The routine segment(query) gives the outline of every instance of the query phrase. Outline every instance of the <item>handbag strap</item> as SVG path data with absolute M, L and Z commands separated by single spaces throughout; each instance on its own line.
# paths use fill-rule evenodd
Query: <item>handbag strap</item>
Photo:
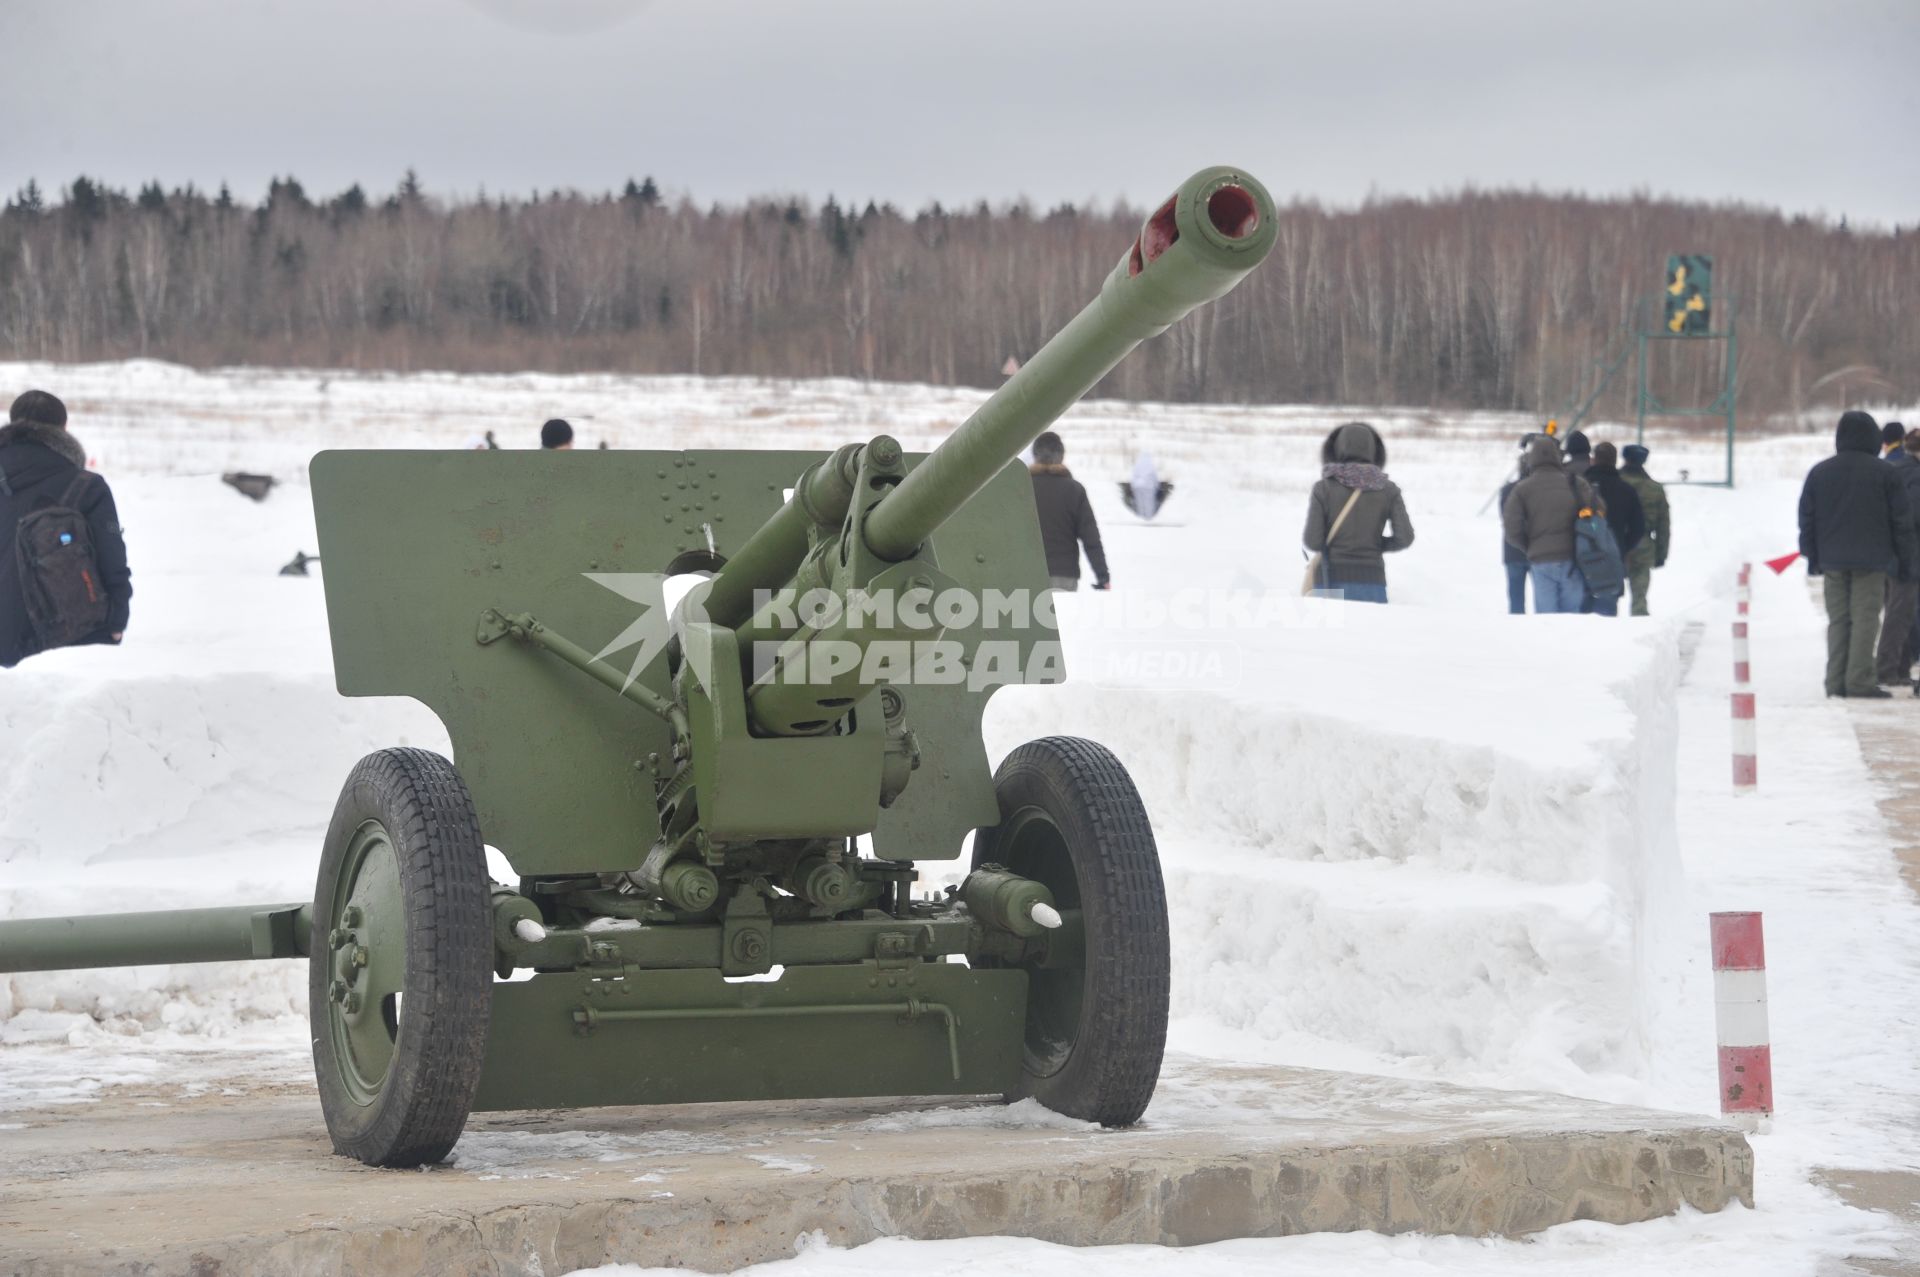
M 1326 545 L 1330 551 L 1332 542 L 1339 529 L 1361 495 L 1362 489 L 1354 488 L 1329 529 L 1326 539 Z

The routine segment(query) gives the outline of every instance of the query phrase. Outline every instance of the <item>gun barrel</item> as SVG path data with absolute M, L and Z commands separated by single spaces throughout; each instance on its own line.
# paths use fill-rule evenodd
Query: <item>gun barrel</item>
M 909 556 L 942 524 L 1144 340 L 1160 333 L 1195 309 L 1224 295 L 1266 257 L 1276 235 L 1274 204 L 1266 189 L 1242 170 L 1216 166 L 1192 176 L 1147 220 L 1135 242 L 1105 281 L 1098 296 L 878 504 L 865 523 L 868 546 L 879 557 L 898 561 Z
M 310 906 L 304 903 L 0 921 L 0 973 L 299 957 L 307 955 L 311 922 Z

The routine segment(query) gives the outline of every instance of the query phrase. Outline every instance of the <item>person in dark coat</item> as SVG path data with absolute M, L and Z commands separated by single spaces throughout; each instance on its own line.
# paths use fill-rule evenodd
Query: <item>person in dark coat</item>
M 1602 504 L 1607 522 L 1624 562 L 1646 536 L 1646 520 L 1642 503 L 1635 489 L 1617 470 L 1618 452 L 1612 442 L 1603 442 L 1594 449 L 1585 477 Z M 1586 609 L 1602 615 L 1618 616 L 1619 594 L 1603 598 L 1589 598 Z
M 81 644 L 119 644 L 128 624 L 132 589 L 125 545 L 113 497 L 105 479 L 85 471 L 86 451 L 68 431 L 66 406 L 50 393 L 34 390 L 20 395 L 10 406 L 8 425 L 0 428 L 0 668 L 8 668 L 45 649 L 28 615 L 15 542 L 20 519 L 35 509 L 60 504 L 72 493 L 72 508 L 86 519 L 108 608 L 106 624 L 80 640 Z
M 1081 550 L 1093 570 L 1095 590 L 1110 589 L 1110 577 L 1098 526 L 1084 486 L 1072 476 L 1064 461 L 1064 444 L 1057 432 L 1043 432 L 1031 446 L 1034 460 L 1030 468 L 1045 557 L 1051 585 L 1058 590 L 1075 591 L 1079 588 Z
M 1828 696 L 1883 698 L 1890 694 L 1877 686 L 1874 651 L 1889 570 L 1897 582 L 1920 580 L 1920 546 L 1911 509 L 1897 469 L 1879 460 L 1881 429 L 1869 414 L 1856 410 L 1843 413 L 1836 428 L 1836 454 L 1816 464 L 1808 473 L 1799 502 L 1800 550 L 1811 574 L 1822 576 L 1829 621 L 1825 689 Z
M 1884 615 L 1877 648 L 1876 671 L 1877 682 L 1884 687 L 1905 685 L 1911 680 L 1913 636 L 1917 609 L 1920 605 L 1920 581 L 1902 581 L 1895 579 L 1887 584 Z M 1916 529 L 1920 535 L 1920 429 L 1903 436 L 1902 448 L 1884 458 L 1900 479 Z
M 1631 597 L 1631 615 L 1644 616 L 1649 614 L 1648 597 L 1652 572 L 1665 566 L 1670 551 L 1671 529 L 1670 507 L 1663 485 L 1649 475 L 1645 467 L 1650 454 L 1646 446 L 1632 443 L 1620 451 L 1624 460 L 1621 476 L 1639 496 L 1645 516 L 1646 536 L 1624 559 Z
M 1578 510 L 1592 500 L 1591 488 L 1583 480 L 1568 474 L 1562 463 L 1559 446 L 1550 435 L 1535 436 L 1526 454 L 1527 475 L 1516 484 L 1502 507 L 1503 529 L 1506 542 L 1520 550 L 1529 560 L 1535 614 L 1579 612 L 1585 595 L 1584 583 L 1574 560 L 1574 525 Z
M 1502 539 L 1503 562 L 1506 573 L 1509 614 L 1525 614 L 1526 584 L 1529 573 L 1529 565 L 1525 552 L 1506 540 L 1503 528 Z M 1503 519 L 1507 500 L 1513 489 L 1527 474 L 1526 452 L 1536 435 L 1529 432 L 1520 439 L 1521 456 L 1513 476 L 1499 489 L 1497 507 Z
M 1322 476 L 1311 491 L 1303 538 L 1306 548 L 1322 556 L 1317 588 L 1341 591 L 1348 601 L 1387 603 L 1384 554 L 1406 549 L 1414 543 L 1414 533 L 1401 491 L 1384 472 L 1387 454 L 1383 439 L 1369 424 L 1354 422 L 1335 429 L 1322 446 Z M 1351 499 L 1353 505 L 1343 520 L 1340 515 Z
M 1567 437 L 1565 445 L 1565 471 L 1579 477 L 1584 477 L 1592 459 L 1592 446 L 1587 436 L 1579 430 L 1574 430 Z
M 1903 451 L 1905 429 L 1902 423 L 1895 421 L 1886 423 L 1881 432 L 1881 455 L 1883 460 L 1894 461 Z

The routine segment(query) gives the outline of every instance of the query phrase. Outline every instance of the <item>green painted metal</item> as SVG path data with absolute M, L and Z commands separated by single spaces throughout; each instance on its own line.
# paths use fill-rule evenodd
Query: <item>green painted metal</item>
M 878 962 L 789 968 L 778 981 L 728 981 L 712 970 L 641 971 L 613 980 L 568 971 L 495 986 L 488 1051 L 475 1110 L 901 1095 L 1000 1094 L 1012 1089 L 1019 1077 L 1028 974 L 1018 969 L 979 970 L 935 960 L 889 969 Z
M 1711 331 L 1712 285 L 1712 256 L 1702 254 L 1673 254 L 1668 258 L 1666 283 L 1662 299 L 1662 327 L 1669 335 L 1694 337 L 1707 335 Z
M 213 962 L 302 957 L 307 953 L 310 906 L 299 903 L 0 921 L 0 973 L 158 964 Z
M 1636 332 L 1636 440 L 1644 443 L 1648 418 L 1718 417 L 1723 424 L 1725 471 L 1721 480 L 1668 478 L 1665 482 L 1731 488 L 1735 482 L 1735 455 L 1738 353 L 1736 299 L 1728 294 L 1711 297 L 1711 258 L 1700 255 L 1670 257 L 1668 284 L 1652 302 L 1642 302 L 1643 321 Z M 1711 342 L 1724 342 L 1720 384 L 1708 402 L 1676 405 L 1664 402 L 1652 391 L 1649 368 L 1656 342 L 1681 341 L 1701 347 Z M 1725 328 L 1715 329 L 1707 325 L 1716 312 L 1725 322 Z

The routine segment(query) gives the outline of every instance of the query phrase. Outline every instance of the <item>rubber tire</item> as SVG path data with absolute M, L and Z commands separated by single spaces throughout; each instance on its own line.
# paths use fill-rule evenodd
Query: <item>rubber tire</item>
M 1156 1088 L 1164 1053 L 1170 998 L 1170 948 L 1165 889 L 1151 825 L 1133 782 L 1116 755 L 1096 742 L 1073 737 L 1048 737 L 1026 743 L 1006 757 L 994 777 L 1002 824 L 976 833 L 974 864 L 996 863 L 1024 874 L 1021 849 L 1003 845 L 1002 833 L 1024 808 L 1039 808 L 1058 830 L 1077 883 L 1085 947 L 1079 1022 L 1063 1062 L 1045 1077 L 1033 1072 L 1030 1049 L 1019 1087 L 1008 1099 L 1030 1096 L 1063 1115 L 1115 1127 L 1132 1126 L 1144 1112 Z M 1030 1048 L 1037 1023 L 1030 1003 L 1028 1026 Z M 1028 874 L 1047 883 L 1045 871 Z
M 489 1028 L 494 956 L 489 880 L 482 839 L 471 795 L 450 761 L 430 751 L 395 747 L 366 756 L 356 765 L 342 788 L 323 850 L 313 912 L 309 991 L 316 1080 L 334 1151 L 375 1167 L 414 1167 L 445 1159 L 462 1133 L 479 1082 Z M 404 900 L 404 1007 L 388 1072 L 371 1106 L 355 1103 L 341 1080 L 328 1013 L 331 959 L 327 931 L 336 915 L 332 896 L 350 837 L 368 819 L 381 823 L 396 855 Z

